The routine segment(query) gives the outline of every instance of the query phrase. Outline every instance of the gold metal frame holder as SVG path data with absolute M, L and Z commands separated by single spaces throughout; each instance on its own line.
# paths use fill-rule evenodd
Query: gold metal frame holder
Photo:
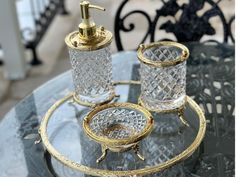
M 154 67 L 158 67 L 162 68 L 166 67 L 173 66 L 177 65 L 187 60 L 189 56 L 189 51 L 187 47 L 181 44 L 176 42 L 167 41 L 164 41 L 160 42 L 156 42 L 148 44 L 149 45 L 141 44 L 139 47 L 137 53 L 139 61 L 143 63 Z M 174 47 L 178 48 L 182 50 L 182 54 L 181 56 L 176 58 L 175 60 L 171 61 L 154 61 L 147 58 L 143 55 L 144 51 L 153 47 L 160 47 L 162 46 L 167 46 Z
M 171 113 L 177 113 L 179 118 L 184 125 L 189 127 L 189 125 L 187 121 L 185 120 L 184 115 L 184 109 L 187 103 L 187 96 L 185 96 L 185 100 L 183 105 L 177 108 L 173 109 L 166 110 L 152 109 L 146 106 L 143 102 L 140 96 L 138 99 L 138 104 L 142 106 L 143 107 L 144 107 L 149 111 L 153 112 L 166 114 Z
M 115 94 L 115 91 L 113 91 L 108 99 L 107 99 L 103 101 L 98 103 L 94 103 L 86 102 L 82 100 L 81 100 L 74 92 L 72 101 L 73 103 L 75 102 L 79 104 L 80 105 L 90 107 L 95 107 L 101 105 L 106 104 L 110 102 L 116 97 L 117 97 L 119 96 Z
M 101 144 L 102 150 L 102 155 L 101 157 L 97 159 L 97 164 L 98 163 L 104 159 L 107 153 L 107 150 L 110 150 L 114 152 L 122 152 L 127 151 L 131 149 L 133 149 L 135 153 L 140 158 L 138 159 L 144 160 L 144 158 L 139 152 L 139 147 L 138 143 L 143 139 L 149 135 L 153 128 L 154 122 L 153 118 L 150 112 L 143 107 L 140 106 L 136 104 L 130 103 L 109 103 L 111 104 L 107 104 L 100 106 L 97 107 L 88 114 L 83 121 L 83 127 L 86 134 L 93 140 L 100 144 Z M 93 132 L 90 127 L 90 123 L 96 114 L 102 111 L 104 111 L 109 108 L 120 108 L 131 109 L 140 113 L 142 113 L 147 122 L 143 130 L 139 133 L 134 133 L 134 135 L 127 138 L 119 139 L 114 139 L 108 138 L 104 136 L 100 136 Z
M 149 111 L 159 113 L 167 113 L 178 112 L 184 109 L 185 106 L 187 102 L 187 96 L 185 96 L 184 100 L 185 98 L 185 100 L 183 105 L 177 108 L 173 109 L 170 109 L 166 110 L 168 109 L 164 110 L 158 109 L 153 109 L 149 107 L 145 106 L 145 105 L 142 100 L 140 96 L 139 96 L 138 100 L 138 104 L 144 107 Z
M 96 104 L 82 101 L 74 92 L 72 102 L 75 102 L 79 104 L 80 105 L 90 107 L 94 107 L 105 104 L 110 103 L 115 97 L 119 97 L 119 95 L 116 95 L 115 91 L 113 91 L 113 92 L 109 98 L 103 102 L 99 103 Z M 122 85 L 140 85 L 140 81 L 136 80 L 122 80 L 120 81 L 112 81 L 113 86 Z
M 71 100 L 73 98 L 73 94 L 70 94 L 58 101 L 48 110 L 43 119 L 40 126 L 39 131 L 40 136 L 43 143 L 46 149 L 53 157 L 66 166 L 73 169 L 89 175 L 96 176 L 113 177 L 136 176 L 142 176 L 157 173 L 174 165 L 184 160 L 193 154 L 198 147 L 202 141 L 204 137 L 206 128 L 206 120 L 203 112 L 201 108 L 197 104 L 194 100 L 187 96 L 187 102 L 191 108 L 195 110 L 199 118 L 199 129 L 195 139 L 189 147 L 182 152 L 176 156 L 163 163 L 159 164 L 155 166 L 151 166 L 139 169 L 133 170 L 114 171 L 89 167 L 78 163 L 69 159 L 65 156 L 56 150 L 50 142 L 48 137 L 47 130 L 48 123 L 54 111 L 67 101 Z

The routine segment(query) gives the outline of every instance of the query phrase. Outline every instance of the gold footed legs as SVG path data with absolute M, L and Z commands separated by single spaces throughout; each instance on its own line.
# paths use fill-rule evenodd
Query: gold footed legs
M 186 120 L 185 121 L 184 114 L 184 109 L 183 108 L 178 111 L 178 116 L 181 121 L 185 126 L 190 127 L 190 126 Z
M 96 161 L 96 163 L 99 163 L 104 160 L 106 156 L 109 149 L 109 148 L 104 145 L 101 146 L 102 150 L 102 154 Z M 134 149 L 134 152 L 140 160 L 144 161 L 146 159 L 141 154 L 139 150 L 139 145 L 137 144 L 133 146 L 132 149 L 133 151 Z
M 140 160 L 144 161 L 145 160 L 144 156 L 140 154 L 139 147 L 139 146 L 137 143 L 133 148 L 133 149 L 135 153 L 138 157 Z
M 102 145 L 102 154 L 96 161 L 96 163 L 100 163 L 103 159 L 104 160 L 107 154 L 108 148 L 106 146 Z

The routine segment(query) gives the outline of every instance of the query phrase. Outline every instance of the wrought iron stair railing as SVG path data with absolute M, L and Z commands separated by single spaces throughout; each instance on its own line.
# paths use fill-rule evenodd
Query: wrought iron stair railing
M 33 58 L 32 57 L 31 64 L 33 65 L 37 65 L 42 63 L 38 57 L 36 49 L 37 45 L 38 45 L 46 32 L 53 20 L 56 14 L 59 13 L 63 15 L 67 15 L 68 13 L 65 8 L 65 0 L 29 0 L 30 5 L 31 13 L 33 20 L 34 29 L 30 28 L 26 28 L 28 27 L 22 29 L 22 34 L 24 42 L 26 48 L 31 50 Z M 31 35 L 30 37 L 26 35 Z M 26 38 L 28 37 L 29 39 Z
M 39 58 L 37 51 L 37 47 L 40 42 L 54 19 L 55 15 L 59 13 L 63 15 L 67 15 L 68 13 L 65 7 L 65 0 L 17 0 L 16 2 L 16 6 L 19 23 L 19 27 L 21 32 L 22 37 L 22 41 L 26 49 L 30 49 L 32 53 L 32 57 L 31 62 L 32 65 L 38 65 L 42 63 L 42 62 Z M 3 63 L 0 58 L 0 65 L 5 63 Z

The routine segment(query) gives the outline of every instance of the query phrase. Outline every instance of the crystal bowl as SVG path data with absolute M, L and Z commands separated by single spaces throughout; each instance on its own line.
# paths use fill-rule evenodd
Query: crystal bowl
M 133 149 L 140 159 L 144 160 L 144 158 L 140 155 L 138 151 L 139 148 L 137 143 L 150 134 L 153 127 L 154 122 L 151 114 L 144 108 L 138 105 L 130 103 L 110 103 L 112 104 L 107 104 L 97 107 L 86 116 L 83 122 L 83 127 L 86 134 L 92 139 L 98 143 L 102 145 L 103 154 L 105 154 L 108 149 L 114 152 L 121 152 Z M 102 159 L 98 160 L 98 162 Z

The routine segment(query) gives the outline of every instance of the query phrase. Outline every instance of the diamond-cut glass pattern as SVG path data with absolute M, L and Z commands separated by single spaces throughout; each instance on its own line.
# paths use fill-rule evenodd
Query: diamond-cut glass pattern
M 82 51 L 69 48 L 69 53 L 72 67 L 73 81 L 74 83 L 76 96 L 78 96 L 81 100 L 86 102 L 97 103 L 102 102 L 109 98 L 113 91 L 112 82 L 111 84 L 112 76 L 112 62 L 111 57 L 110 46 L 105 48 L 93 51 Z
M 157 46 L 159 47 L 154 47 L 146 49 L 143 54 L 145 58 L 148 58 L 149 60 L 162 62 L 165 61 L 172 61 L 176 60 L 176 58 L 180 57 L 182 54 L 182 49 L 178 48 L 179 47 L 169 46 Z
M 174 66 L 164 67 L 156 67 L 144 64 L 142 62 L 140 72 L 141 76 L 141 98 L 144 104 L 148 107 L 152 109 L 167 110 L 174 109 L 184 104 L 185 93 L 186 81 L 186 61 Z M 160 46 L 162 47 L 151 48 L 144 51 L 143 55 L 150 60 L 159 62 L 172 61 L 176 60 L 177 57 L 180 57 L 182 50 L 176 47 Z
M 128 108 L 123 107 L 125 108 L 109 108 L 99 112 L 95 114 L 93 118 L 90 122 L 90 127 L 93 132 L 97 135 L 106 137 L 112 139 L 124 139 L 139 133 L 145 128 L 147 124 L 147 120 L 141 112 Z

